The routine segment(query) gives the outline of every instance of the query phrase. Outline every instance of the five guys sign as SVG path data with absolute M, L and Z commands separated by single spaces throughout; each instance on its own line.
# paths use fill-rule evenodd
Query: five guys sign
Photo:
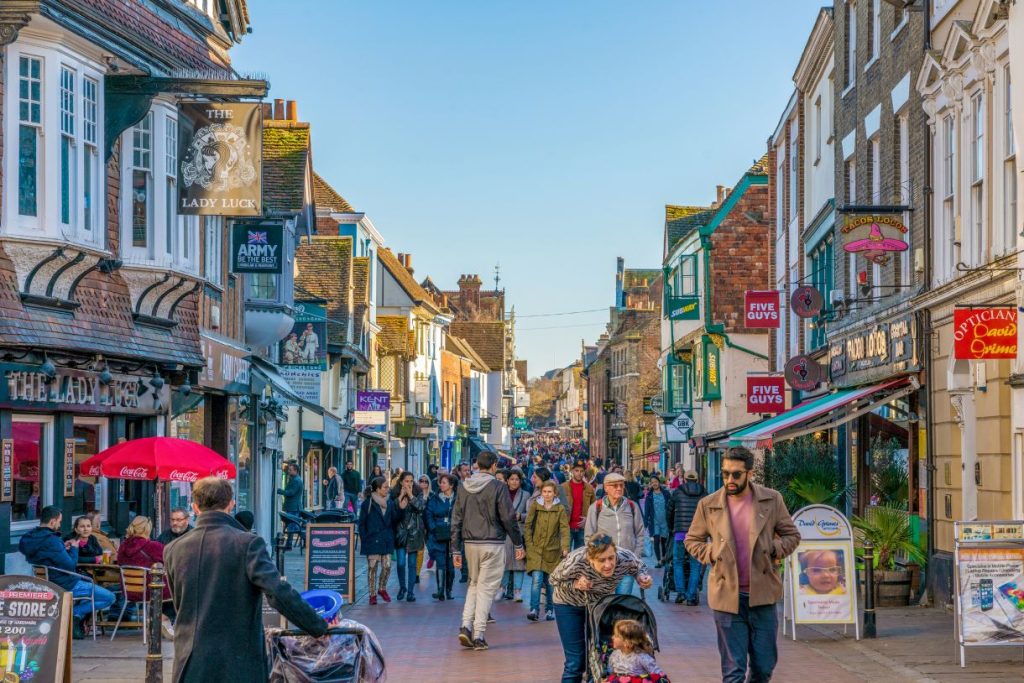
M 747 412 L 751 414 L 776 414 L 785 411 L 785 377 L 775 377 L 763 375 L 747 375 Z
M 745 328 L 780 328 L 780 295 L 778 291 L 764 291 L 748 290 L 745 294 Z

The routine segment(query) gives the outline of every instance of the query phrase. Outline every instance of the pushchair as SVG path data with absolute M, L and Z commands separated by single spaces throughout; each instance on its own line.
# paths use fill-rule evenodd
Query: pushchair
M 676 587 L 674 577 L 674 566 L 673 562 L 675 549 L 675 542 L 669 544 L 664 559 L 664 565 L 662 583 L 658 588 L 657 596 L 659 601 L 666 602 L 672 600 L 672 592 L 684 593 L 685 587 Z M 705 572 L 705 565 L 701 564 L 697 587 L 698 593 L 702 592 Z M 688 561 L 683 563 L 683 578 L 685 584 L 689 579 L 690 565 Z
M 312 637 L 299 630 L 266 629 L 267 650 L 269 654 L 269 683 L 385 683 L 387 679 L 383 651 L 377 638 L 369 628 L 358 622 L 346 619 L 328 630 L 325 639 Z
M 615 623 L 621 619 L 633 619 L 640 623 L 650 638 L 655 651 L 659 651 L 656 620 L 650 608 L 644 600 L 633 595 L 612 594 L 600 600 L 588 610 L 587 631 L 588 657 L 588 667 L 591 680 L 597 683 L 604 681 L 608 674 L 607 661 L 612 649 L 611 642 Z

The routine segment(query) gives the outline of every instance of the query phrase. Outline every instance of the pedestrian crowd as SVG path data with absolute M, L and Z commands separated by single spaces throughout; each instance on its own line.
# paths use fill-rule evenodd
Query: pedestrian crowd
M 705 574 L 709 574 L 707 603 L 714 613 L 724 681 L 768 681 L 776 661 L 774 605 L 783 591 L 775 564 L 794 550 L 800 539 L 778 492 L 752 483 L 753 455 L 740 447 L 722 455 L 723 488 L 709 495 L 695 471 L 676 466 L 668 472 L 624 470 L 620 465 L 590 459 L 582 442 L 527 442 L 520 444 L 515 460 L 490 452 L 481 452 L 473 463 L 461 462 L 449 472 L 432 464 L 422 475 L 398 471 L 389 479 L 377 468 L 359 498 L 358 523 L 361 553 L 367 557 L 370 604 L 393 601 L 387 588 L 392 562 L 397 568 L 400 601 L 415 602 L 421 574 L 433 574 L 432 599 L 450 601 L 456 576 L 467 585 L 457 638 L 465 649 L 486 650 L 493 602 L 502 599 L 525 604 L 525 616 L 531 622 L 554 621 L 565 653 L 562 683 L 575 683 L 588 674 L 587 611 L 605 597 L 639 595 L 642 601 L 653 586 L 652 569 L 663 569 L 660 592 L 682 605 L 699 606 Z M 669 680 L 654 659 L 655 634 L 646 632 L 640 620 L 618 619 L 603 649 L 606 681 Z M 347 503 L 350 486 L 338 483 L 339 501 Z

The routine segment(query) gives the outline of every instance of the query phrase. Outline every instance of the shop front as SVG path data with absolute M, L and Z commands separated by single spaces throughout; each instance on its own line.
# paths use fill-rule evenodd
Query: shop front
M 40 363 L 0 363 L 0 443 L 3 447 L 0 474 L 0 543 L 5 572 L 25 571 L 24 560 L 16 548 L 21 536 L 37 525 L 42 507 L 56 504 L 64 509 L 66 526 L 70 529 L 73 518 L 89 512 L 99 512 L 105 524 L 120 532 L 126 527 L 130 514 L 153 514 L 153 483 L 83 476 L 78 465 L 84 460 L 119 441 L 163 434 L 165 419 L 170 409 L 171 387 L 150 365 L 117 365 L 105 361 L 55 362 L 45 356 Z

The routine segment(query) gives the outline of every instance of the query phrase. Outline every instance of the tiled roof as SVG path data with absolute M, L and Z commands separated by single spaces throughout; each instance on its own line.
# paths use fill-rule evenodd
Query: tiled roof
M 624 269 L 623 287 L 627 289 L 637 287 L 649 287 L 653 282 L 661 273 L 661 269 Z
M 688 234 L 702 225 L 713 215 L 714 211 L 711 207 L 666 205 L 665 210 L 666 254 L 670 252 L 677 242 Z
M 449 333 L 445 338 L 446 349 L 471 360 L 478 370 L 482 372 L 490 372 L 491 370 L 471 345 L 465 340 Z
M 311 241 L 304 241 L 296 249 L 297 272 L 295 278 L 296 287 L 329 302 L 325 305 L 328 319 L 328 343 L 342 345 L 348 340 L 347 329 L 351 315 L 350 291 L 352 278 L 352 241 L 350 237 L 327 236 L 314 236 Z M 304 292 L 300 291 L 295 298 L 301 299 Z
M 87 353 L 99 353 L 112 358 L 126 358 L 152 362 L 170 362 L 200 368 L 204 363 L 199 341 L 198 316 L 195 294 L 187 296 L 177 308 L 174 317 L 177 324 L 172 330 L 134 323 L 130 293 L 124 279 L 117 273 L 109 275 L 96 271 L 90 272 L 79 284 L 75 298 L 80 306 L 73 314 L 22 305 L 13 265 L 4 251 L 0 248 L 0 342 L 5 346 L 44 349 L 64 349 Z
M 505 368 L 505 323 L 500 321 L 493 322 L 487 321 L 476 322 L 456 321 L 450 324 L 450 333 L 463 339 L 474 349 L 492 371 L 499 371 Z
M 353 257 L 352 263 L 353 317 L 354 321 L 353 338 L 356 342 L 360 340 L 364 331 L 364 323 L 369 305 L 369 257 Z
M 377 315 L 377 322 L 381 330 L 377 339 L 384 353 L 396 353 L 408 357 L 414 356 L 414 332 L 409 329 L 408 319 L 404 316 L 385 316 Z
M 416 304 L 424 306 L 433 311 L 437 311 L 433 297 L 415 280 L 410 272 L 400 263 L 395 255 L 388 248 L 380 248 L 378 252 L 378 259 L 381 265 L 387 269 L 406 293 Z
M 755 162 L 750 169 L 746 172 L 751 175 L 766 176 L 769 174 L 769 157 L 767 153 Z
M 265 120 L 263 132 L 263 201 L 265 211 L 275 211 L 289 213 L 299 213 L 304 207 L 306 174 L 308 167 L 310 144 L 310 131 L 308 123 L 300 123 L 288 121 Z
M 318 212 L 324 210 L 330 213 L 355 213 L 353 207 L 325 180 L 318 173 L 314 172 L 313 177 L 313 181 L 314 199 Z

